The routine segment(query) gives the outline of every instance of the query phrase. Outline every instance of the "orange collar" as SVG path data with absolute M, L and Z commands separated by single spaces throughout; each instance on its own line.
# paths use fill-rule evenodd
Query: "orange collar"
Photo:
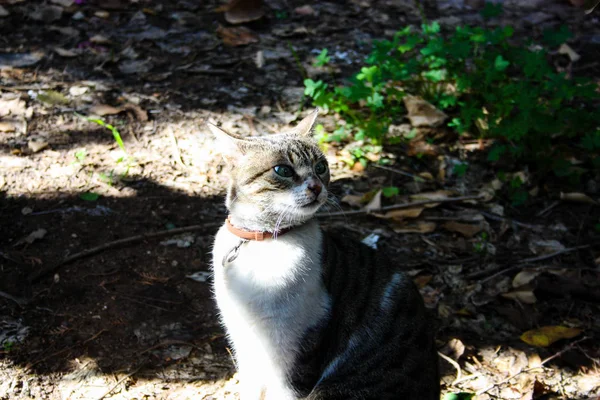
M 292 228 L 288 228 L 282 229 L 276 232 L 262 231 L 250 231 L 241 229 L 236 227 L 231 224 L 230 220 L 230 216 L 227 217 L 226 224 L 227 228 L 230 232 L 239 237 L 245 240 L 252 240 L 261 241 L 275 237 L 280 236 L 290 231 Z

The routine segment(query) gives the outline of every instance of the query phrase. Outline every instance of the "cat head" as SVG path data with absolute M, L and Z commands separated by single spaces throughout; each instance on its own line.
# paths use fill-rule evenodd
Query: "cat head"
M 327 160 L 312 137 L 312 129 L 319 111 L 315 110 L 290 131 L 266 136 L 245 138 L 227 133 L 214 125 L 208 124 L 215 137 L 217 145 L 229 169 L 230 178 L 226 202 L 233 224 L 245 229 L 273 231 L 300 224 L 311 218 L 314 214 L 327 200 L 330 175 Z

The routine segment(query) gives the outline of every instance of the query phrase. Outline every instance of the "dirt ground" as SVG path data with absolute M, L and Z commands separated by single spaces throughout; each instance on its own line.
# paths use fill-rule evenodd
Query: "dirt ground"
M 306 2 L 269 0 L 263 19 L 243 25 L 246 31 L 233 31 L 218 10 L 221 1 L 57 1 L 0 0 L 0 345 L 0 399 L 238 399 L 235 371 L 211 296 L 209 267 L 212 236 L 227 214 L 222 199 L 226 181 L 204 122 L 211 121 L 236 134 L 255 135 L 280 131 L 308 111 L 303 94 L 303 75 L 319 76 L 311 61 L 326 47 L 341 78 L 358 69 L 372 42 L 408 25 L 419 25 L 422 17 L 412 1 Z M 504 166 L 527 182 L 531 200 L 516 208 L 474 144 L 443 137 L 436 145 L 436 156 L 408 157 L 404 146 L 387 149 L 395 164 L 390 168 L 351 169 L 343 162 L 344 148 L 333 146 L 327 151 L 333 174 L 332 190 L 342 201 L 341 210 L 325 210 L 321 219 L 326 230 L 342 229 L 369 240 L 400 263 L 414 277 L 438 322 L 444 393 L 477 393 L 476 399 L 600 399 L 600 240 L 599 177 L 590 173 L 578 187 L 530 173 L 525 167 Z M 488 24 L 513 24 L 520 39 L 539 37 L 545 28 L 568 25 L 575 34 L 569 45 L 582 57 L 569 72 L 599 77 L 600 29 L 597 12 L 588 16 L 565 1 L 504 1 L 504 14 Z M 414 215 L 380 218 L 351 211 L 356 200 L 385 186 L 399 186 L 405 195 L 383 200 L 383 205 L 453 196 L 481 196 L 474 200 L 431 204 Z M 482 24 L 479 1 L 441 0 L 424 8 L 427 18 L 450 28 L 461 23 Z M 575 333 L 546 347 L 532 346 L 520 338 L 525 331 L 545 326 L 561 326 Z M 80 116 L 98 115 L 120 131 L 127 154 L 123 153 L 109 130 Z M 450 173 L 457 160 L 471 165 L 465 177 Z M 151 237 L 143 235 L 193 226 L 185 232 Z M 335 128 L 335 114 L 320 118 L 327 131 Z M 112 242 L 138 236 L 127 244 Z

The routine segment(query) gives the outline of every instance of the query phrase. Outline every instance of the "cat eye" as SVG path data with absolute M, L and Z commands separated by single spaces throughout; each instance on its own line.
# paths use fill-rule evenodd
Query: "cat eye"
M 288 178 L 293 177 L 294 173 L 294 171 L 291 167 L 284 165 L 278 165 L 273 168 L 276 174 L 282 177 Z
M 320 175 L 323 174 L 327 171 L 327 167 L 325 163 L 326 162 L 321 161 L 315 165 L 315 172 Z

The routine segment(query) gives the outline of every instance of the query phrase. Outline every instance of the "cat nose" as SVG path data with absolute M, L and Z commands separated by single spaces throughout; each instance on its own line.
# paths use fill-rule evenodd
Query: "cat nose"
M 312 180 L 308 182 L 307 188 L 313 193 L 317 196 L 321 193 L 322 189 L 322 185 L 317 181 L 316 180 Z

